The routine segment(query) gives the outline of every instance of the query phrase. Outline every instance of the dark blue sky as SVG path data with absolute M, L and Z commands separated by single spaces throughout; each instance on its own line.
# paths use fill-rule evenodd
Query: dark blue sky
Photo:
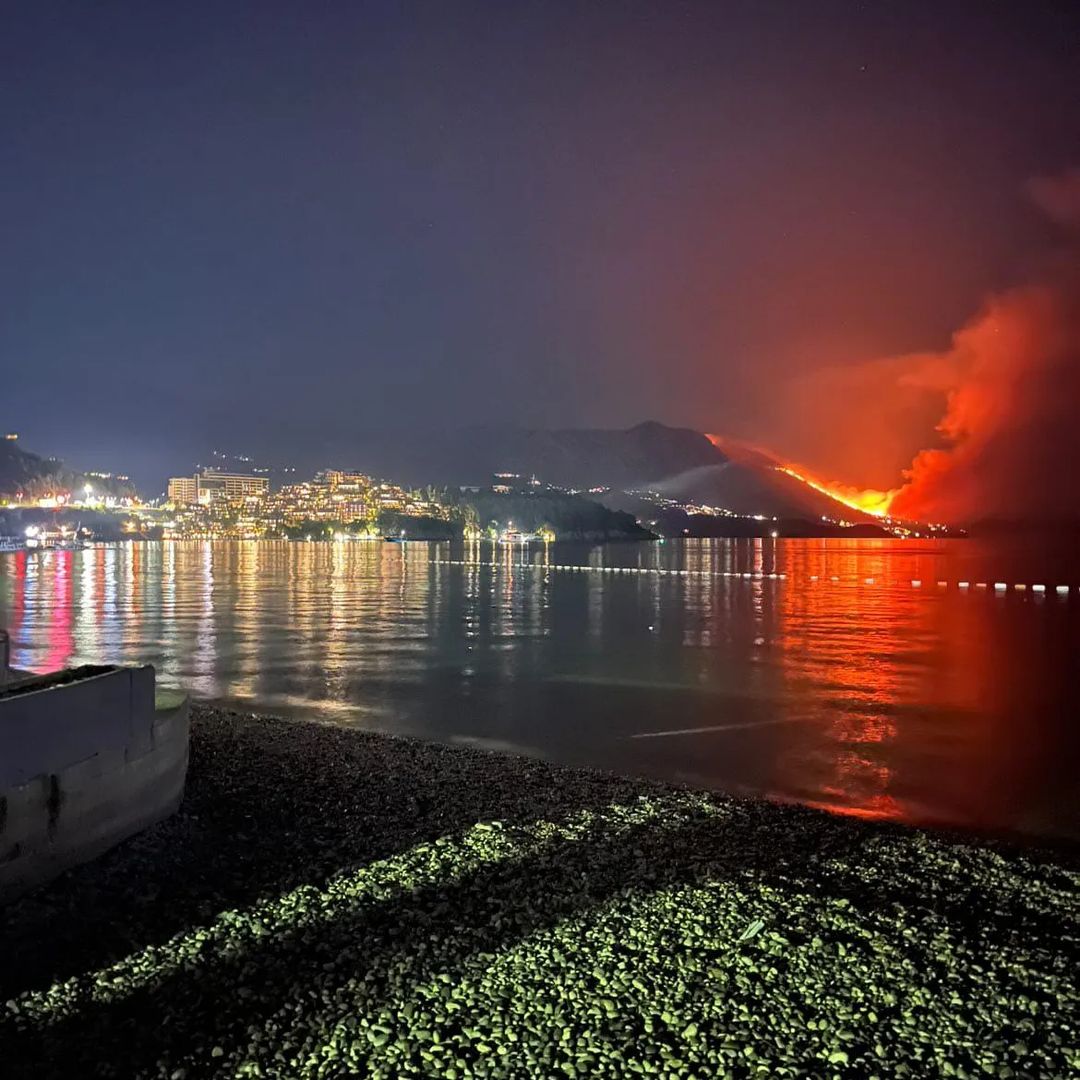
M 541 3 L 57 3 L 6 4 L 0 43 L 1 425 L 21 431 L 24 444 L 88 468 L 127 468 L 146 482 L 188 467 L 215 446 L 284 460 L 364 462 L 394 439 L 494 419 L 538 425 L 629 424 L 649 416 L 785 446 L 785 419 L 774 403 L 793 377 L 819 367 L 943 345 L 988 290 L 1013 279 L 1042 228 L 1021 195 L 1026 178 L 1076 164 L 1080 148 L 1079 19 L 1070 3 L 999 3 Z

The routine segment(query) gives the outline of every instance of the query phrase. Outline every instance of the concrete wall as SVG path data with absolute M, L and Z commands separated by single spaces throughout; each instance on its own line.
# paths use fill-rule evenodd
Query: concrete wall
M 0 697 L 0 902 L 48 880 L 69 867 L 91 859 L 115 844 L 174 812 L 182 798 L 188 760 L 189 721 L 187 699 L 173 700 L 169 708 L 156 708 L 153 667 L 110 671 L 69 684 Z

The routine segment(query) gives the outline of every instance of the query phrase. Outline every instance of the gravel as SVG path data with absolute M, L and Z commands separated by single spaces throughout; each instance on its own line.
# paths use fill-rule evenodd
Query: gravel
M 5 1077 L 498 1077 L 1064 1077 L 1078 1074 L 1080 864 L 1074 852 L 1039 850 L 833 817 L 809 809 L 739 799 L 509 756 L 201 707 L 193 710 L 192 757 L 186 801 L 176 817 L 0 911 L 0 1073 Z

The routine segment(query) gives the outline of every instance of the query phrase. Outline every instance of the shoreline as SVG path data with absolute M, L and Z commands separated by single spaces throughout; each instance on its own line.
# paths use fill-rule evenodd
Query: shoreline
M 792 1076 L 996 1075 L 1063 1076 L 1078 1065 L 1080 862 L 1073 851 L 840 818 L 806 808 L 708 792 L 483 750 L 194 705 L 188 793 L 178 815 L 0 911 L 0 1002 L 11 999 L 0 1020 L 5 1075 L 226 1076 Z

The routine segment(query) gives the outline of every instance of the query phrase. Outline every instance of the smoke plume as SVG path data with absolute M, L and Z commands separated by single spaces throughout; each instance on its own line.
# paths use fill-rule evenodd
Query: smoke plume
M 889 506 L 893 516 L 932 521 L 969 522 L 987 518 L 1058 520 L 1080 518 L 1080 169 L 1059 176 L 1031 181 L 1028 191 L 1034 203 L 1065 236 L 1064 242 L 1026 283 L 989 298 L 978 315 L 955 335 L 947 352 L 878 362 L 878 371 L 888 373 L 899 396 L 916 388 L 945 394 L 945 412 L 937 426 L 942 445 L 919 453 L 905 474 L 905 482 Z

